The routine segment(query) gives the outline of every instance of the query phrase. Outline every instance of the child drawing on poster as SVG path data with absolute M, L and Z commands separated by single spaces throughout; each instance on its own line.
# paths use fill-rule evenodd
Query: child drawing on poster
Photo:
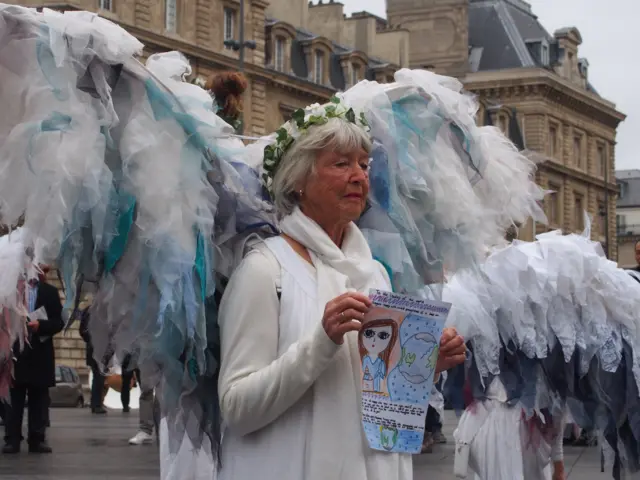
M 368 391 L 385 394 L 383 387 L 383 383 L 387 376 L 392 351 L 395 346 L 398 335 L 398 325 L 397 321 L 391 318 L 381 318 L 372 320 L 366 323 L 366 327 L 361 330 L 359 336 L 359 348 L 363 374 L 362 383 L 363 391 Z
M 426 415 L 439 351 L 439 340 L 451 305 L 387 292 L 374 290 L 370 296 L 374 305 L 365 318 L 358 337 L 358 341 L 361 363 L 362 400 L 362 418 L 364 430 L 371 448 L 390 452 L 419 453 L 422 445 Z

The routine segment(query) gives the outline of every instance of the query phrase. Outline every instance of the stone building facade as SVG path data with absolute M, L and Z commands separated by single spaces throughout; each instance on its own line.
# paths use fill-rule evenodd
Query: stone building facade
M 625 118 L 612 103 L 601 97 L 589 82 L 587 60 L 579 57 L 581 37 L 577 28 L 567 28 L 550 35 L 538 21 L 529 4 L 522 0 L 387 0 L 387 21 L 363 11 L 346 17 L 343 5 L 333 0 L 244 0 L 244 37 L 256 47 L 245 49 L 244 69 L 250 83 L 245 97 L 244 134 L 261 136 L 278 128 L 296 108 L 327 100 L 335 91 L 345 89 L 363 78 L 385 82 L 393 81 L 393 73 L 400 67 L 424 68 L 461 78 L 467 89 L 479 95 L 482 106 L 478 115 L 479 122 L 489 122 L 518 137 L 521 146 L 533 151 L 541 161 L 537 181 L 552 192 L 544 202 L 550 226 L 567 232 L 581 230 L 584 225 L 582 211 L 586 210 L 594 219 L 593 237 L 605 244 L 611 259 L 617 257 L 616 224 L 615 142 L 617 125 Z M 8 0 L 25 6 L 94 11 L 132 32 L 145 46 L 144 57 L 160 51 L 179 50 L 189 58 L 194 71 L 192 80 L 204 78 L 217 71 L 239 68 L 239 53 L 228 46 L 230 40 L 239 40 L 241 0 Z M 79 367 L 83 348 L 74 332 L 59 339 L 58 356 L 66 363 Z M 530 241 L 534 233 L 546 230 L 546 225 L 521 225 L 516 235 Z

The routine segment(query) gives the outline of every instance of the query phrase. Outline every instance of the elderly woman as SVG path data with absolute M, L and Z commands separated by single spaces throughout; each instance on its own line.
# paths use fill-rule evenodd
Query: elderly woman
M 230 480 L 254 478 L 280 480 L 405 480 L 413 478 L 411 456 L 375 451 L 368 447 L 361 424 L 357 331 L 371 304 L 367 294 L 371 288 L 391 290 L 386 270 L 374 260 L 363 235 L 354 223 L 364 210 L 369 188 L 368 168 L 371 142 L 363 122 L 338 105 L 337 109 L 329 107 L 325 116 L 300 118 L 281 129 L 276 145 L 265 151 L 265 179 L 281 218 L 281 235 L 258 244 L 245 257 L 228 284 L 220 308 L 221 347 L 220 402 L 226 429 L 223 439 L 220 478 Z M 454 330 L 444 331 L 437 368 L 438 372 L 464 361 L 466 347 Z

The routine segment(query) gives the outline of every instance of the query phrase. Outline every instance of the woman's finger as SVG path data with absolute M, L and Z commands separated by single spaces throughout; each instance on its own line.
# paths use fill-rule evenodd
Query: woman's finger
M 345 302 L 349 303 L 352 300 L 361 303 L 370 308 L 372 304 L 370 299 L 365 295 L 355 292 L 348 292 L 335 298 L 328 303 L 327 306 L 328 309 L 336 309 Z
M 451 352 L 456 350 L 460 348 L 466 348 L 463 337 L 458 336 L 448 341 L 445 343 L 441 343 L 440 347 L 440 351 L 443 353 Z
M 453 339 L 457 336 L 457 332 L 455 328 L 449 327 L 443 328 L 443 332 L 441 336 L 441 344 L 447 343 L 449 341 Z
M 344 323 L 352 320 L 359 321 L 361 324 L 364 319 L 366 313 L 353 309 L 349 309 L 342 312 L 338 315 L 338 323 Z
M 333 306 L 325 312 L 325 316 L 328 318 L 338 315 L 349 310 L 354 310 L 362 313 L 363 314 L 367 313 L 370 309 L 365 304 L 355 299 L 351 298 L 346 298 L 348 299 L 344 299 L 337 304 Z

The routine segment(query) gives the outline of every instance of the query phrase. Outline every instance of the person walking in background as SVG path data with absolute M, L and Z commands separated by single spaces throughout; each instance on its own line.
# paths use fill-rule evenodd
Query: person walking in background
M 146 388 L 141 379 L 140 370 L 136 368 L 132 369 L 130 367 L 132 359 L 131 355 L 127 355 L 122 366 L 122 383 L 121 398 L 123 406 L 123 412 L 127 414 L 130 410 L 129 406 L 130 398 L 130 391 L 135 380 L 140 387 L 139 414 L 139 430 L 136 435 L 129 440 L 129 445 L 137 445 L 148 444 L 152 442 L 155 423 L 154 418 L 154 388 Z
M 105 376 L 101 371 L 97 361 L 93 357 L 94 352 L 89 329 L 90 315 L 88 306 L 81 312 L 80 334 L 86 345 L 86 364 L 91 370 L 92 374 L 90 407 L 93 414 L 101 415 L 108 413 L 104 407 L 103 403 L 104 395 Z
M 7 406 L 5 432 L 5 445 L 2 453 L 9 454 L 19 453 L 22 440 L 22 427 L 26 398 L 28 394 L 28 435 L 27 439 L 30 453 L 50 453 L 52 450 L 46 441 L 46 430 L 48 421 L 49 397 L 49 388 L 55 386 L 55 353 L 52 337 L 64 328 L 64 322 L 62 318 L 62 305 L 57 288 L 42 280 L 32 279 L 25 285 L 28 312 L 33 312 L 43 307 L 47 316 L 46 320 L 27 320 L 28 342 L 21 352 L 17 341 L 14 347 L 15 362 L 14 367 L 14 378 L 10 393 L 11 406 Z M 41 267 L 44 273 L 49 269 Z

